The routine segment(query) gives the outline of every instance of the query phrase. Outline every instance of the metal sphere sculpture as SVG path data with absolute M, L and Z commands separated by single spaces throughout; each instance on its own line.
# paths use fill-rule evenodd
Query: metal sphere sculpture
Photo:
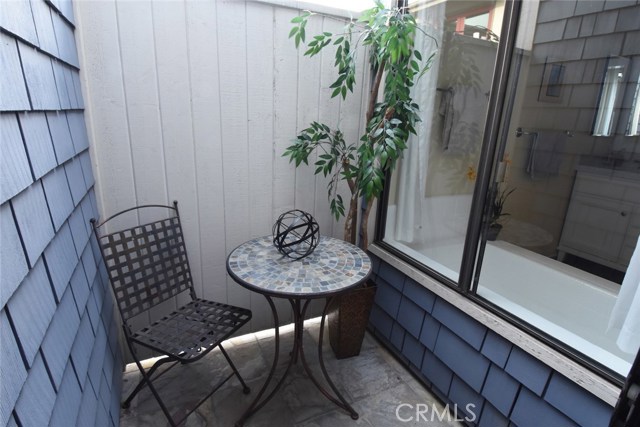
M 318 244 L 320 236 L 318 223 L 309 213 L 299 210 L 290 210 L 280 215 L 278 219 L 273 226 L 273 241 L 274 245 L 280 253 L 295 260 L 301 259 L 309 255 L 314 251 Z

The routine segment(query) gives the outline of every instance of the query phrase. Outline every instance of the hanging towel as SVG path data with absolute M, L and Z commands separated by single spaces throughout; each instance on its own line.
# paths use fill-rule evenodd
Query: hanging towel
M 564 132 L 556 131 L 541 131 L 532 133 L 531 138 L 531 142 L 526 172 L 529 174 L 532 179 L 539 179 L 548 176 L 553 176 L 558 175 L 565 151 L 566 135 Z
M 445 152 L 449 147 L 454 120 L 454 108 L 453 104 L 454 92 L 453 88 L 449 88 L 445 90 L 441 90 L 441 95 L 439 109 L 439 115 L 441 116 L 442 128 L 442 148 Z
M 640 346 L 640 236 L 639 238 L 624 278 L 609 321 L 608 331 L 614 331 L 617 335 L 616 345 L 623 351 L 630 354 L 635 354 L 638 350 Z

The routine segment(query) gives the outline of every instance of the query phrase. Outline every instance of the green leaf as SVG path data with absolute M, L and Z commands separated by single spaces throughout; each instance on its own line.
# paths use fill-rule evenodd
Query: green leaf
M 418 61 L 422 61 L 422 56 L 418 50 L 414 50 L 414 55 Z
M 341 89 L 342 88 L 339 87 L 335 88 L 331 95 L 331 98 L 333 98 L 337 96 L 337 95 L 341 93 Z
M 391 138 L 386 138 L 385 141 L 386 144 L 389 148 L 390 149 L 395 151 L 396 149 L 396 145 L 393 139 Z
M 383 151 L 380 155 L 380 162 L 383 166 L 386 164 L 388 157 L 388 153 L 387 155 L 386 151 Z
M 346 78 L 346 76 L 344 75 L 340 75 L 336 81 L 329 87 L 332 88 L 340 87 Z
M 373 183 L 372 181 L 368 181 L 365 188 L 365 196 L 369 199 L 373 192 Z

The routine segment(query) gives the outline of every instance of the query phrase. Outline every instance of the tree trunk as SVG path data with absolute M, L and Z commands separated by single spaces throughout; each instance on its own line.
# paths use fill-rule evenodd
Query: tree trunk
M 379 90 L 382 80 L 384 74 L 384 70 L 386 65 L 386 61 L 383 61 L 379 66 L 373 83 L 370 91 L 369 98 L 369 102 L 366 114 L 366 125 L 370 122 L 374 112 Z
M 368 222 L 373 203 L 375 199 L 371 199 L 367 201 L 365 210 L 362 217 L 362 229 L 363 237 L 361 243 L 361 249 L 366 250 L 368 246 Z
M 351 196 L 348 213 L 345 219 L 344 240 L 352 244 L 356 244 L 356 238 L 358 210 L 358 197 L 356 192 Z

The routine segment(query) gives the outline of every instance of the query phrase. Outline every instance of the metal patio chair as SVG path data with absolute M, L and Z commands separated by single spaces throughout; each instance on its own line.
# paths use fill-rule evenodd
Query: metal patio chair
M 252 313 L 247 309 L 197 298 L 193 285 L 176 201 L 172 206 L 156 205 L 137 206 L 120 212 L 99 223 L 94 219 L 90 220 L 99 245 L 121 316 L 127 345 L 142 376 L 141 381 L 122 404 L 122 408 L 128 408 L 133 398 L 144 386 L 148 386 L 172 426 L 180 424 L 218 389 L 235 374 L 247 395 L 250 391 L 221 343 L 251 319 Z M 175 421 L 152 382 L 152 376 L 161 365 L 171 362 L 170 366 L 154 376 L 153 381 L 178 364 L 193 363 L 217 347 L 234 371 L 224 378 L 180 420 Z M 150 208 L 166 208 L 170 214 L 168 218 L 100 236 L 99 229 L 113 219 L 125 213 Z M 161 303 L 182 293 L 188 293 L 192 301 L 143 328 L 134 330 L 131 320 Z M 135 346 L 146 347 L 165 356 L 156 361 L 148 371 L 143 368 Z

